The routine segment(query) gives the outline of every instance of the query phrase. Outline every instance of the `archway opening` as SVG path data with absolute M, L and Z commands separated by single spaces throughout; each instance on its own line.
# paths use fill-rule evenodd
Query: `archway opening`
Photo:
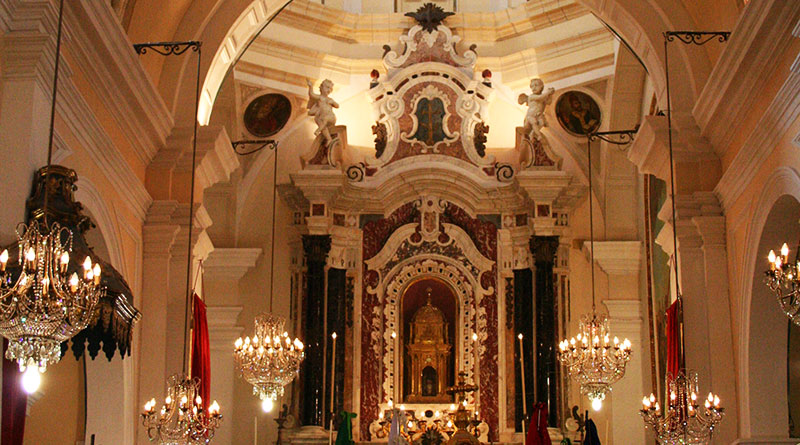
M 797 219 L 800 214 L 800 203 L 792 196 L 784 195 L 775 202 L 764 225 L 759 244 L 751 294 L 749 353 L 749 382 L 758 382 L 749 386 L 749 412 L 744 414 L 750 417 L 751 437 L 790 438 L 790 416 L 797 422 L 800 417 L 800 352 L 790 353 L 789 346 L 800 343 L 800 332 L 797 326 L 789 327 L 790 321 L 782 312 L 774 295 L 764 283 L 763 271 L 767 264 L 766 258 L 770 250 L 777 250 L 785 242 L 793 243 L 800 238 L 800 224 Z
M 401 299 L 401 337 L 403 365 L 403 400 L 409 402 L 449 402 L 453 398 L 445 394 L 445 389 L 455 384 L 456 358 L 459 352 L 457 342 L 458 305 L 455 293 L 449 285 L 438 279 L 429 277 L 415 281 L 406 288 Z

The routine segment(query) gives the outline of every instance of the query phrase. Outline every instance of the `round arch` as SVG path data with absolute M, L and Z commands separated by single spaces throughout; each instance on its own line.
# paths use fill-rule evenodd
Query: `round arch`
M 744 438 L 788 438 L 787 359 L 787 347 L 788 335 L 777 334 L 775 326 L 785 326 L 788 330 L 788 319 L 780 310 L 773 294 L 763 283 L 762 269 L 766 266 L 767 251 L 780 246 L 783 242 L 794 241 L 800 234 L 800 227 L 797 223 L 797 216 L 800 212 L 800 174 L 790 167 L 779 167 L 765 185 L 760 197 L 753 205 L 754 211 L 746 236 L 744 257 L 746 261 L 738 287 L 739 311 L 739 348 L 738 384 L 740 436 Z

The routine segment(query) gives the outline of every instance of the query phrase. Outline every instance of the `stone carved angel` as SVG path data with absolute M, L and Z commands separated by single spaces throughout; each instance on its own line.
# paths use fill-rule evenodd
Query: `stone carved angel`
M 540 130 L 544 127 L 548 126 L 544 113 L 547 104 L 551 103 L 554 92 L 554 88 L 551 87 L 544 91 L 544 84 L 542 80 L 538 78 L 533 78 L 530 84 L 531 94 L 521 94 L 518 99 L 519 104 L 527 104 L 528 110 L 526 114 L 523 128 L 529 139 L 531 140 L 535 139 L 541 141 L 542 135 Z
M 315 132 L 315 136 L 322 134 L 328 146 L 331 142 L 332 138 L 329 129 L 336 124 L 336 117 L 332 108 L 339 108 L 339 104 L 329 96 L 333 88 L 333 81 L 326 79 L 319 85 L 319 94 L 313 93 L 313 84 L 307 80 L 309 97 L 308 108 L 308 115 L 314 116 L 314 120 L 318 127 Z

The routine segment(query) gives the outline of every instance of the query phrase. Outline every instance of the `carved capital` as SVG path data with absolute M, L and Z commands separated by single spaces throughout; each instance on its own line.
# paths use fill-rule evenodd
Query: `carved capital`
M 308 262 L 326 262 L 327 256 L 331 248 L 331 237 L 328 235 L 304 235 L 302 239 L 304 254 Z
M 529 243 L 530 249 L 534 259 L 535 263 L 553 263 L 559 246 L 558 236 L 534 236 Z

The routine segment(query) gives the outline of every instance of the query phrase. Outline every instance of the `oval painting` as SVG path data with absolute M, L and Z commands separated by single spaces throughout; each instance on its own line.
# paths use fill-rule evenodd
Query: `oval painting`
M 574 135 L 579 136 L 584 136 L 597 130 L 601 123 L 601 114 L 599 106 L 592 97 L 585 93 L 578 91 L 568 91 L 560 96 L 556 104 L 555 113 L 560 124 L 565 130 Z
M 259 137 L 269 137 L 279 132 L 286 124 L 291 116 L 292 109 L 291 104 L 288 98 L 279 94 L 271 93 L 259 96 L 250 102 L 245 111 L 243 120 L 247 131 L 253 135 Z

